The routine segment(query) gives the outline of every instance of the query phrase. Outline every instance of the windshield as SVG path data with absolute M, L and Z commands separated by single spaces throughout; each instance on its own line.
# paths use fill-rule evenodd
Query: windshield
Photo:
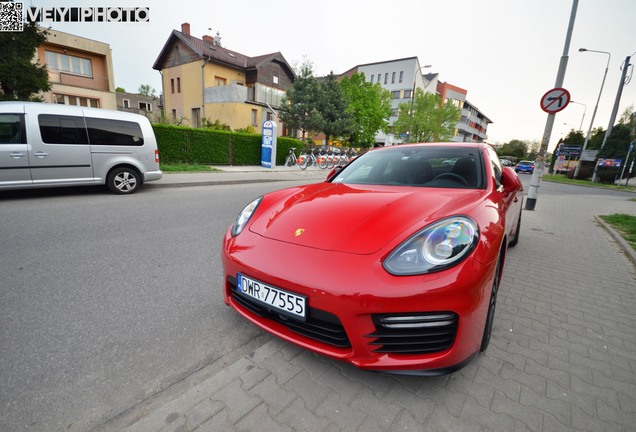
M 349 164 L 332 179 L 332 183 L 386 185 L 420 187 L 453 188 L 465 188 L 474 189 L 483 188 L 484 181 L 482 158 L 479 149 L 474 147 L 464 147 L 452 145 L 442 145 L 440 146 L 398 146 L 371 151 L 359 157 Z

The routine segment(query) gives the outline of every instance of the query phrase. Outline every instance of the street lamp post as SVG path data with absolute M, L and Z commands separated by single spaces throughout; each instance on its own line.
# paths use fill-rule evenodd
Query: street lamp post
M 589 141 L 591 132 L 601 96 L 609 65 L 611 59 L 611 55 L 609 52 L 590 50 L 584 48 L 580 48 L 578 52 L 593 52 L 607 54 L 608 56 L 608 60 L 598 97 L 593 113 L 592 117 L 585 141 L 583 147 L 581 155 L 582 155 L 586 148 Z M 579 172 L 580 164 L 578 164 L 573 175 L 573 179 L 577 178 Z M 594 174 L 596 174 L 596 170 L 595 168 Z
M 411 95 L 411 99 L 410 118 L 408 134 L 408 142 L 411 143 L 412 141 L 411 133 L 412 129 L 412 125 L 413 111 L 415 94 L 416 82 L 416 77 L 418 72 L 425 68 L 429 68 L 433 66 L 431 65 L 425 65 L 417 70 L 415 73 L 413 83 L 413 89 Z
M 570 101 L 570 103 L 572 103 L 582 105 L 584 106 L 584 112 L 582 117 L 581 124 L 579 128 L 580 131 L 582 131 L 582 129 L 584 118 L 586 113 L 587 105 L 585 104 L 573 101 Z

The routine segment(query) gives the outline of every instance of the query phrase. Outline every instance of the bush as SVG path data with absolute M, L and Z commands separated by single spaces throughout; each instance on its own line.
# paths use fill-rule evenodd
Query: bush
M 599 167 L 597 171 L 597 178 L 599 183 L 610 184 L 614 184 L 615 181 L 620 174 L 618 168 L 613 168 Z
M 231 132 L 219 130 L 192 128 L 180 126 L 171 126 L 160 124 L 152 124 L 156 136 L 161 162 L 167 164 L 176 164 L 183 163 L 187 164 L 222 165 L 228 164 L 249 165 L 260 165 L 261 157 L 262 139 L 261 135 Z M 302 148 L 303 143 L 295 139 L 278 137 L 276 161 L 277 165 L 283 165 L 290 147 Z
M 577 180 L 587 180 L 592 178 L 594 170 L 594 168 L 589 166 L 582 166 L 579 168 L 579 172 L 577 176 Z M 572 180 L 574 175 L 575 171 L 576 170 L 572 170 L 567 173 L 567 178 Z

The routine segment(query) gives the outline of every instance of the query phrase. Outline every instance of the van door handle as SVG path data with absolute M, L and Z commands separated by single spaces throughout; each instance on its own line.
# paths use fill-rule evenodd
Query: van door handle
M 43 151 L 39 151 L 35 153 L 35 157 L 36 156 L 40 158 L 42 158 L 49 155 L 49 153 L 41 152 Z
M 26 156 L 25 154 L 21 153 L 14 152 L 9 155 L 15 159 L 19 159 L 18 158 Z

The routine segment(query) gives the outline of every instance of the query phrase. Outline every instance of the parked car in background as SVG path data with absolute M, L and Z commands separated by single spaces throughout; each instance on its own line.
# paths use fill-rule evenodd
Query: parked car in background
M 532 161 L 525 161 L 521 160 L 523 161 L 518 162 L 516 166 L 515 165 L 515 169 L 516 173 L 523 172 L 533 173 L 534 167 L 534 162 Z
M 55 104 L 10 101 L 0 103 L 0 190 L 106 184 L 116 194 L 131 194 L 140 188 L 144 182 L 161 179 L 162 175 L 159 166 L 159 159 L 156 139 L 149 120 L 141 115 L 108 110 Z
M 393 146 L 370 150 L 343 167 L 335 167 L 326 182 L 280 190 L 257 198 L 246 206 L 224 236 L 222 251 L 224 301 L 252 323 L 285 340 L 325 356 L 352 363 L 359 368 L 408 375 L 439 375 L 459 370 L 487 348 L 491 337 L 498 291 L 508 246 L 515 246 L 520 235 L 523 188 L 514 169 L 502 165 L 494 150 L 486 144 L 436 143 Z M 326 271 L 321 263 L 339 263 L 341 272 Z M 444 167 L 444 160 L 456 160 L 452 167 Z

